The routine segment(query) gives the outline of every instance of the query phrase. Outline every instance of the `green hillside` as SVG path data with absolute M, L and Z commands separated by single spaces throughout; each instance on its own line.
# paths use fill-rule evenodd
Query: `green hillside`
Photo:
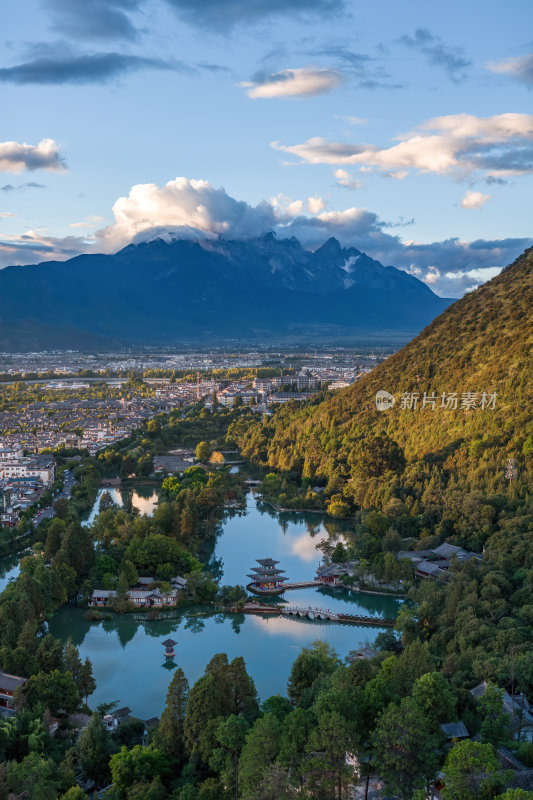
M 232 429 L 246 457 L 277 474 L 265 480 L 262 487 L 278 487 L 278 504 L 293 507 L 322 504 L 333 515 L 354 518 L 353 552 L 376 574 L 394 573 L 398 550 L 432 548 L 445 541 L 482 554 L 481 566 L 472 562 L 453 564 L 444 585 L 428 580 L 413 583 L 398 622 L 404 644 L 418 637 L 427 642 L 434 661 L 459 690 L 467 690 L 478 680 L 491 680 L 511 690 L 533 691 L 533 606 L 531 602 L 533 581 L 533 419 L 531 411 L 533 319 L 533 250 L 529 250 L 496 278 L 452 305 L 414 340 L 349 389 L 321 396 L 313 404 L 284 406 L 271 418 Z M 458 392 L 458 409 L 433 408 L 401 409 L 400 397 L 404 392 L 422 395 Z M 393 409 L 377 411 L 375 393 L 384 388 L 397 398 Z M 460 409 L 462 392 L 477 393 L 476 408 Z M 482 392 L 497 395 L 495 408 L 480 408 Z
M 494 493 L 505 491 L 508 459 L 514 457 L 518 483 L 527 476 L 533 450 L 531 403 L 533 380 L 533 250 L 529 250 L 496 278 L 453 304 L 416 338 L 355 385 L 306 406 L 284 406 L 269 422 L 257 423 L 240 434 L 240 443 L 246 456 L 281 471 L 295 471 L 317 483 L 328 483 L 326 496 L 340 492 L 352 508 L 381 506 L 391 497 L 399 497 L 412 506 L 417 499 L 419 506 L 430 479 L 443 491 L 460 481 L 463 493 L 470 488 Z M 400 476 L 398 466 L 388 460 L 389 440 L 398 443 L 407 463 Z M 396 397 L 393 409 L 377 411 L 374 398 L 378 390 L 386 390 Z M 402 408 L 401 395 L 417 393 L 417 408 Z M 457 392 L 457 408 L 442 408 L 442 393 L 446 393 L 445 404 L 450 393 Z M 473 392 L 476 409 L 461 408 L 463 392 Z M 422 408 L 424 394 L 437 397 L 435 404 Z M 374 464 L 370 451 L 376 451 Z

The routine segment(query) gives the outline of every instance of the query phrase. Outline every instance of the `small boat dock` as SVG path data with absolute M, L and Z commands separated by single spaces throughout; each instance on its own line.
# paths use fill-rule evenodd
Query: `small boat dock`
M 238 609 L 237 607 L 233 607 L 230 609 L 232 613 L 242 613 L 259 614 L 263 615 L 267 614 L 279 616 L 281 612 L 280 606 L 272 604 L 249 601 L 244 605 L 242 609 Z

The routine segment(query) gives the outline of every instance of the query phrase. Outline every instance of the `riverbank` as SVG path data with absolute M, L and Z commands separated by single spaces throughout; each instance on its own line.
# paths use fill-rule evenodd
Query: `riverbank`
M 405 591 L 399 592 L 401 591 L 388 590 L 384 589 L 378 590 L 362 587 L 356 584 L 353 584 L 347 587 L 350 590 L 355 592 L 375 595 L 401 598 L 405 597 Z

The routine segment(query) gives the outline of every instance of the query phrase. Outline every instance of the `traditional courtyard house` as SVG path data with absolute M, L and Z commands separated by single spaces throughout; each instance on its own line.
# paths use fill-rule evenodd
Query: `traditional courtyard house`
M 457 722 L 441 723 L 440 727 L 446 738 L 446 742 L 454 742 L 469 738 L 469 734 L 463 721 Z
M 12 675 L 4 672 L 0 669 L 0 714 L 9 716 L 14 714 L 13 700 L 16 689 L 23 686 L 26 682 L 25 678 Z
M 522 693 L 511 696 L 506 690 L 503 694 L 502 703 L 503 711 L 509 716 L 509 728 L 512 739 L 533 742 L 533 707 Z M 487 690 L 488 684 L 484 681 L 477 686 L 470 690 L 473 697 L 477 700 L 484 695 Z
M 351 651 L 348 656 L 348 661 L 353 662 L 360 660 L 368 660 L 373 658 L 377 655 L 377 651 L 370 647 L 371 646 L 366 645 L 366 646 L 355 651 Z
M 337 563 L 331 563 L 333 564 L 319 566 L 316 571 L 316 578 L 324 583 L 335 586 L 343 584 L 343 577 L 348 576 L 353 578 L 355 568 L 358 562 L 352 561 L 353 562 Z
M 398 561 L 405 560 L 409 560 L 415 569 L 415 576 L 422 578 L 430 578 L 441 581 L 446 579 L 446 574 L 455 559 L 459 561 L 466 561 L 475 560 L 477 564 L 482 561 L 482 556 L 465 550 L 457 546 L 446 543 L 442 543 L 439 547 L 430 550 L 410 551 L 399 551 L 396 556 Z
M 152 590 L 144 589 L 132 589 L 127 592 L 128 598 L 135 606 L 140 608 L 151 607 L 167 607 L 176 605 L 178 592 L 175 588 L 167 593 L 163 593 L 157 588 Z M 115 590 L 94 589 L 89 601 L 89 605 L 99 607 L 107 607 L 118 594 Z

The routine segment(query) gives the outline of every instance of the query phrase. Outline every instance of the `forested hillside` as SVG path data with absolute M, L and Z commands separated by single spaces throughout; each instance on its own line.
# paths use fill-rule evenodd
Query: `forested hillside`
M 428 641 L 432 656 L 454 684 L 468 689 L 476 680 L 489 679 L 511 688 L 518 681 L 525 692 L 533 691 L 532 647 L 533 635 L 533 526 L 531 489 L 533 476 L 533 423 L 531 411 L 533 316 L 533 251 L 529 250 L 496 278 L 452 305 L 414 340 L 351 388 L 317 399 L 313 404 L 287 404 L 269 419 L 248 424 L 235 423 L 232 431 L 246 457 L 277 474 L 268 480 L 279 485 L 279 505 L 306 505 L 319 497 L 332 516 L 355 516 L 357 554 L 377 570 L 399 550 L 429 548 L 446 541 L 483 555 L 481 567 L 469 563 L 453 565 L 447 587 L 428 581 L 413 587 L 408 596 L 412 602 L 399 617 L 405 641 L 416 636 Z M 374 395 L 383 388 L 395 396 L 394 407 L 378 412 Z M 457 408 L 441 408 L 442 396 L 457 392 Z M 424 394 L 437 397 L 435 403 L 422 408 Z M 412 393 L 417 394 L 417 408 L 401 408 L 414 403 Z
M 533 322 L 533 250 L 529 250 L 495 279 L 453 304 L 414 340 L 350 388 L 305 405 L 288 404 L 270 419 L 236 432 L 245 455 L 261 463 L 283 471 L 299 471 L 303 477 L 328 483 L 327 493 L 342 492 L 345 501 L 364 508 L 383 504 L 397 496 L 408 503 L 423 502 L 426 507 L 431 502 L 444 512 L 442 491 L 456 487 L 459 479 L 461 495 L 470 489 L 493 493 L 505 490 L 508 458 L 515 457 L 518 480 L 525 478 L 533 449 L 531 409 Z M 386 390 L 395 396 L 395 407 L 385 411 L 376 410 L 375 397 L 377 390 Z M 460 408 L 469 402 L 463 393 L 472 392 L 476 408 Z M 457 393 L 457 408 L 445 408 L 443 404 L 455 405 L 450 393 Z

